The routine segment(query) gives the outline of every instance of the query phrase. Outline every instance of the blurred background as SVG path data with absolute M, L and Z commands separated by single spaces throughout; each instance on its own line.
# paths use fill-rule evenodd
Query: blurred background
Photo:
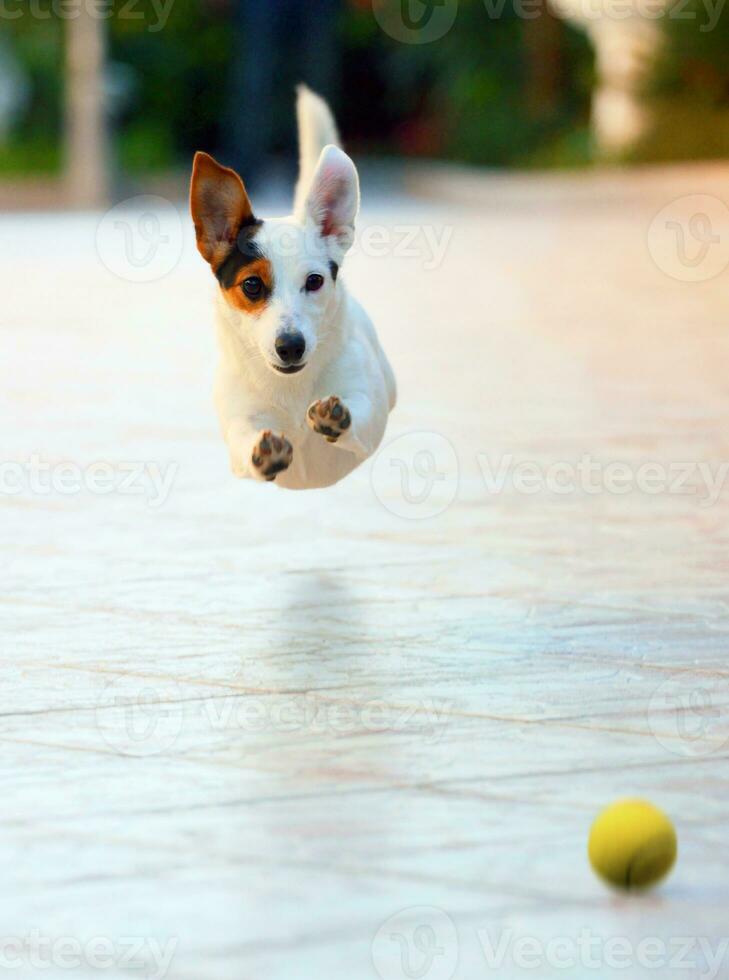
M 292 87 L 303 79 L 334 102 L 348 148 L 360 158 L 457 161 L 469 165 L 520 169 L 589 167 L 598 162 L 698 159 L 729 156 L 729 29 L 721 0 L 552 0 L 331 0 L 5 0 L 0 15 L 0 204 L 6 207 L 99 206 L 152 184 L 172 194 L 184 187 L 192 152 L 202 147 L 240 169 L 249 183 L 292 172 L 295 151 Z

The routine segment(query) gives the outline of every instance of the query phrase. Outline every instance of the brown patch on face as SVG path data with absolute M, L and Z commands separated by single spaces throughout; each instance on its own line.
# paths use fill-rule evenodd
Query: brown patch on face
M 225 257 L 235 244 L 242 228 L 256 221 L 247 193 L 241 179 L 236 172 L 221 165 L 207 154 L 198 151 L 194 160 L 190 193 L 190 206 L 196 233 L 197 247 L 203 257 L 215 268 Z
M 239 272 L 235 284 L 228 288 L 222 288 L 227 300 L 232 306 L 245 313 L 255 315 L 260 315 L 266 307 L 273 289 L 273 274 L 270 261 L 263 257 L 245 265 Z M 243 286 L 246 279 L 257 278 L 263 282 L 263 288 L 258 298 L 249 297 L 244 291 Z

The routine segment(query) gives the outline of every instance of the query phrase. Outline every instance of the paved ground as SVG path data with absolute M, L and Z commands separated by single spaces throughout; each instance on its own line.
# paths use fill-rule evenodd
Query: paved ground
M 450 204 L 380 192 L 363 217 L 368 234 L 345 269 L 352 288 L 368 302 L 399 375 L 400 400 L 381 455 L 337 488 L 300 495 L 232 480 L 211 405 L 210 278 L 173 210 L 146 202 L 140 214 L 0 218 L 0 417 L 2 428 L 0 531 L 5 571 L 0 609 L 4 701 L 0 718 L 2 813 L 1 954 L 18 975 L 96 975 L 94 963 L 110 977 L 163 974 L 181 980 L 539 977 L 729 976 L 727 822 L 727 472 L 729 211 L 724 173 L 713 170 L 552 182 L 474 178 L 442 185 Z M 594 878 L 584 857 L 589 823 L 603 804 L 625 795 L 646 795 L 673 815 L 681 839 L 673 877 L 651 897 L 617 898 Z

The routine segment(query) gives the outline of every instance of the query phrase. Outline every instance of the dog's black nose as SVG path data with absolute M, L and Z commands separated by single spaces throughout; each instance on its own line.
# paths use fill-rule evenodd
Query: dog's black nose
M 303 358 L 305 351 L 305 340 L 302 334 L 297 331 L 281 333 L 276 339 L 275 344 L 275 350 L 280 359 L 283 364 L 288 366 L 298 364 Z

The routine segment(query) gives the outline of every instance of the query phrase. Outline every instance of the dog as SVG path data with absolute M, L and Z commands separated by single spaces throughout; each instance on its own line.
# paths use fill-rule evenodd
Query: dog
M 374 453 L 383 438 L 389 413 L 397 402 L 395 377 L 371 321 L 361 305 L 347 291 L 340 272 L 345 256 L 352 244 L 360 200 L 359 177 L 353 161 L 341 150 L 332 113 L 324 100 L 302 85 L 297 100 L 300 153 L 300 173 L 291 217 L 262 220 L 255 216 L 241 176 L 202 151 L 194 156 L 190 202 L 198 249 L 217 279 L 215 317 L 220 356 L 215 385 L 215 401 L 234 476 L 271 482 L 288 489 L 321 488 L 337 483 Z

